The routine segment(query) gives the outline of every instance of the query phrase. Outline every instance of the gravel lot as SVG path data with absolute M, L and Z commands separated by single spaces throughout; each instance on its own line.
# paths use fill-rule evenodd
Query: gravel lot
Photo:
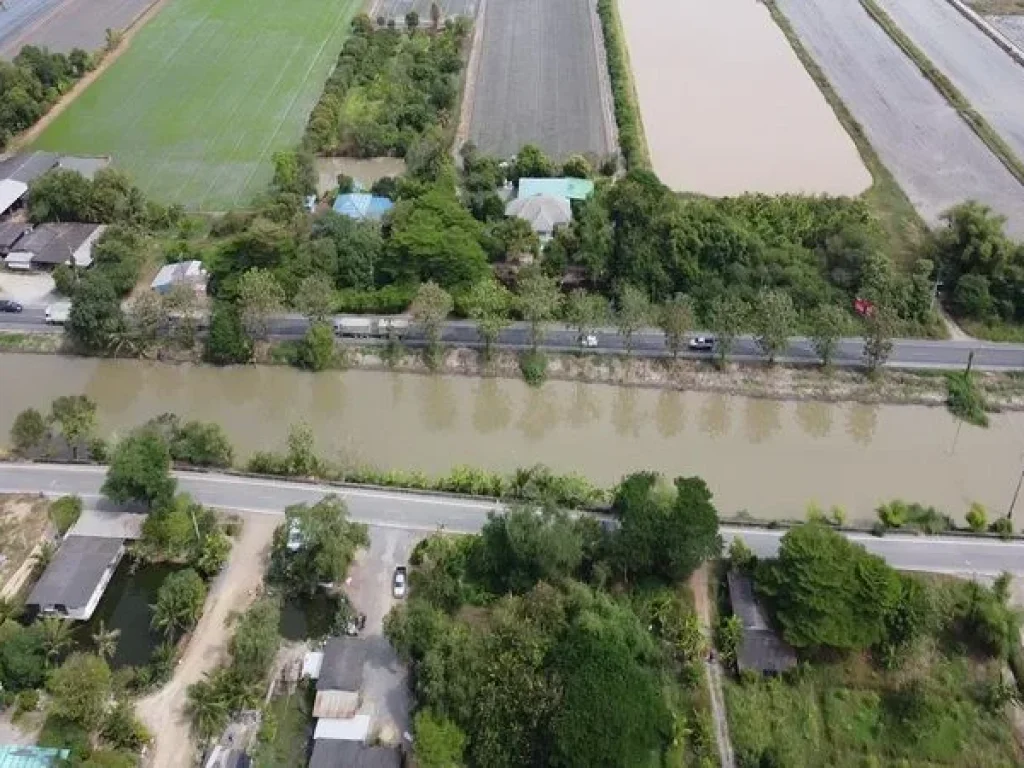
M 364 670 L 363 701 L 360 712 L 371 716 L 371 730 L 389 743 L 397 741 L 401 734 L 409 730 L 411 701 L 406 668 L 382 633 L 383 619 L 396 602 L 391 596 L 391 586 L 394 569 L 397 565 L 407 564 L 411 549 L 424 534 L 402 529 L 370 526 L 371 543 L 368 550 L 360 552 L 351 570 L 346 590 L 356 610 L 365 614 L 368 619 L 363 634 L 367 643 L 367 662 Z
M 0 26 L 0 56 L 13 57 L 22 46 L 29 44 L 47 47 L 52 50 L 66 52 L 77 47 L 91 52 L 105 46 L 107 28 L 122 30 L 128 28 L 155 0 L 56 0 L 7 0 L 8 4 L 17 8 L 22 5 L 33 8 L 33 13 L 23 15 L 27 22 L 20 25 L 17 32 L 4 36 Z
M 616 151 L 610 93 L 594 0 L 491 0 L 483 13 L 479 71 L 476 75 L 469 136 L 484 153 L 502 156 L 514 155 L 524 143 L 533 143 L 559 159 L 576 152 L 588 152 L 602 156 Z
M 933 224 L 944 210 L 967 199 L 978 199 L 1007 217 L 1009 233 L 1024 238 L 1024 190 L 916 68 L 857 2 L 807 2 L 803 0 L 779 0 L 779 5 L 848 108 L 863 127 L 874 148 L 923 217 Z
M 421 25 L 426 25 L 430 23 L 430 9 L 434 0 L 375 0 L 371 6 L 369 13 L 370 17 L 374 19 L 382 15 L 388 19 L 404 20 L 404 16 L 413 9 L 419 14 Z M 444 18 L 448 18 L 461 15 L 474 18 L 479 7 L 478 0 L 436 0 Z
M 55 292 L 54 280 L 49 274 L 33 272 L 27 273 L 18 273 L 0 269 L 0 298 L 14 300 L 26 306 L 44 306 L 59 298 Z
M 976 109 L 1003 138 L 1020 158 L 1024 158 L 1024 69 L 945 0 L 879 0 L 881 4 L 899 26 L 925 54 L 953 83 Z
M 1024 49 L 1024 16 L 989 16 L 985 18 L 999 31 L 1020 48 Z

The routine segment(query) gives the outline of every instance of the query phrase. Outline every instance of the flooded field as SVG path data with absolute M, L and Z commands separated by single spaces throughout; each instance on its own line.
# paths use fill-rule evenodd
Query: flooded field
M 619 0 L 619 9 L 654 169 L 665 184 L 678 191 L 695 191 L 713 195 L 732 195 L 744 192 L 858 194 L 872 183 L 853 143 L 762 4 L 753 0 Z
M 223 424 L 242 457 L 255 450 L 282 447 L 290 425 L 303 420 L 313 425 L 321 451 L 332 459 L 440 473 L 462 463 L 504 471 L 540 462 L 562 471 L 577 471 L 600 483 L 611 484 L 630 471 L 646 469 L 705 477 L 724 515 L 745 511 L 758 518 L 802 518 L 808 501 L 844 505 L 852 519 L 870 517 L 876 504 L 897 497 L 936 505 L 961 518 L 971 500 L 982 501 L 996 514 L 1006 509 L 1021 469 L 1024 447 L 1024 413 L 995 416 L 989 430 L 961 427 L 941 408 L 769 401 L 712 394 L 637 389 L 554 381 L 535 391 L 519 381 L 365 372 L 307 374 L 289 368 L 247 367 L 224 369 L 26 355 L 2 355 L 0 359 L 0 434 L 6 437 L 16 413 L 30 406 L 45 409 L 58 394 L 84 393 L 98 402 L 102 431 L 124 431 L 164 411 Z
M 319 157 L 314 161 L 317 175 L 317 190 L 320 195 L 338 189 L 337 177 L 342 174 L 350 176 L 361 189 L 368 191 L 377 180 L 386 177 L 395 177 L 403 175 L 406 170 L 405 162 L 402 158 L 384 157 L 363 159 L 340 157 Z

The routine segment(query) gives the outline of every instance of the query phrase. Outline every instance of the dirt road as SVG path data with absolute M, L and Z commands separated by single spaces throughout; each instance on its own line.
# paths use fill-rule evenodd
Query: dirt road
M 272 516 L 252 515 L 246 517 L 240 539 L 235 543 L 227 566 L 214 582 L 206 602 L 203 615 L 170 681 L 160 690 L 139 702 L 137 708 L 139 716 L 154 736 L 154 743 L 148 763 L 149 768 L 189 768 L 193 763 L 193 750 L 187 746 L 194 744 L 184 710 L 186 691 L 189 685 L 199 680 L 220 661 L 230 637 L 230 628 L 225 624 L 232 613 L 244 610 L 252 601 L 257 593 L 265 568 L 265 560 L 274 529 L 280 520 Z
M 721 679 L 722 672 L 718 660 L 705 660 L 706 674 L 720 762 L 721 768 L 735 768 L 735 762 L 724 703 L 724 695 Z M 698 617 L 709 644 L 712 642 L 711 631 L 712 614 L 708 586 L 708 566 L 705 562 L 691 577 L 690 584 Z

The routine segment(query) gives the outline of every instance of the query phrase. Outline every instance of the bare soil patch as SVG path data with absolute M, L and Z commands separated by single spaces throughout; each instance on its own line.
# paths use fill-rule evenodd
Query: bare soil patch
M 274 529 L 281 520 L 276 517 L 251 515 L 245 517 L 242 533 L 235 543 L 227 566 L 212 584 L 202 616 L 170 681 L 157 692 L 141 700 L 137 707 L 138 715 L 154 735 L 151 758 L 148 763 L 150 768 L 187 768 L 193 764 L 193 742 L 190 725 L 184 711 L 187 687 L 198 681 L 221 661 L 231 634 L 230 617 L 246 609 L 260 593 L 267 554 Z
M 50 529 L 48 514 L 49 502 L 40 496 L 17 494 L 13 495 L 0 495 L 0 597 L 9 598 L 17 594 L 31 573 L 33 565 L 33 554 Z

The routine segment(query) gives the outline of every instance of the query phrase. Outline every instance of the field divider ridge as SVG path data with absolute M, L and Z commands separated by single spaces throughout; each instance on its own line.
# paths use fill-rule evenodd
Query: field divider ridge
M 972 9 L 960 0 L 947 0 L 951 6 L 993 41 L 1017 63 L 1024 67 L 1024 51 L 986 20 L 983 16 Z
M 925 77 L 1020 184 L 1024 186 L 1024 163 L 1009 146 L 951 81 L 898 26 L 885 10 L 874 0 L 860 0 L 861 5 L 869 15 L 916 66 Z
M 452 146 L 452 151 L 457 163 L 459 163 L 459 152 L 463 144 L 468 140 L 475 98 L 476 86 L 481 65 L 481 55 L 483 32 L 486 13 L 487 0 L 480 0 L 475 18 L 473 22 L 473 32 L 468 60 L 464 69 L 465 79 L 461 93 L 460 113 Z
M 653 168 L 643 123 L 639 100 L 631 68 L 628 47 L 615 0 L 597 0 L 596 8 L 603 34 L 606 69 L 612 95 L 614 116 L 617 127 L 619 147 L 627 168 Z

